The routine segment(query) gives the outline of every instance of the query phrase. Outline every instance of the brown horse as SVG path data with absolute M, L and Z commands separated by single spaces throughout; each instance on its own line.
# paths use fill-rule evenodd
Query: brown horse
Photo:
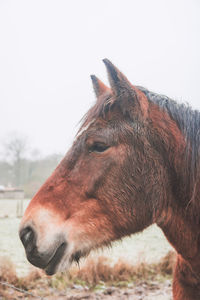
M 31 201 L 22 220 L 20 228 L 20 237 L 25 248 L 27 257 L 32 264 L 45 270 L 47 274 L 53 274 L 59 271 L 67 269 L 73 261 L 77 261 L 93 249 L 109 244 L 113 241 L 140 231 L 155 222 L 163 231 L 169 241 L 177 251 L 177 262 L 174 274 L 173 288 L 174 300 L 200 300 L 200 198 L 199 188 L 200 180 L 199 173 L 200 139 L 199 135 L 200 121 L 200 112 L 192 111 L 188 105 L 180 105 L 166 97 L 151 92 L 141 87 L 133 86 L 127 79 L 108 59 L 104 61 L 107 69 L 111 88 L 106 87 L 96 76 L 91 76 L 97 98 L 96 104 L 89 110 L 84 119 L 80 130 L 71 148 L 57 168 Z

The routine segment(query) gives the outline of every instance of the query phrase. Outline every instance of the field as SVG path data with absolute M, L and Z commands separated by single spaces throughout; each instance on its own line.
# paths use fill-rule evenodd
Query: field
M 92 299 L 98 299 L 98 294 L 103 291 L 105 298 L 112 294 L 112 299 L 117 298 L 128 299 L 162 299 L 166 300 L 171 299 L 170 292 L 171 288 L 170 277 L 165 277 L 157 278 L 156 274 L 152 275 L 151 282 L 148 281 L 148 274 L 145 273 L 145 280 L 140 280 L 135 288 L 128 280 L 133 277 L 133 270 L 134 266 L 153 266 L 157 265 L 168 252 L 172 249 L 161 231 L 157 226 L 153 225 L 142 232 L 118 242 L 114 243 L 112 248 L 108 248 L 99 250 L 90 254 L 88 258 L 83 260 L 80 264 L 80 271 L 76 271 L 76 278 L 80 277 L 80 282 L 74 284 L 75 288 L 71 289 L 70 297 L 75 297 L 70 299 L 77 299 L 81 295 L 87 294 L 89 286 L 99 286 L 99 290 L 91 295 L 87 297 L 97 297 Z M 32 267 L 26 260 L 24 250 L 18 237 L 18 230 L 20 219 L 16 217 L 17 200 L 0 200 L 0 256 L 8 258 L 15 265 L 17 277 L 28 276 L 30 270 L 37 269 Z M 110 293 L 107 286 L 105 289 L 102 279 L 109 282 L 110 277 L 106 279 L 105 272 L 112 273 L 121 264 L 121 269 L 124 262 L 123 268 L 128 268 L 130 275 L 127 279 L 122 276 L 118 282 L 128 282 L 121 284 L 124 292 L 126 291 L 127 296 L 119 294 L 123 291 L 116 286 L 116 278 L 114 278 L 115 283 L 109 283 Z M 88 265 L 98 265 L 99 270 L 103 268 L 104 275 L 94 275 L 100 279 L 98 280 L 91 279 L 90 281 L 82 274 L 88 272 Z M 132 298 L 134 292 L 139 290 L 140 298 L 136 298 L 137 294 Z M 56 299 L 69 299 L 67 298 L 59 298 L 61 293 L 56 290 L 58 294 Z M 28 204 L 28 200 L 24 200 L 24 208 Z M 95 272 L 93 271 L 90 266 L 90 272 Z M 160 296 L 156 298 L 156 293 Z M 142 270 L 138 269 L 138 273 Z M 83 271 L 81 276 L 81 269 Z M 143 295 L 141 298 L 141 292 Z

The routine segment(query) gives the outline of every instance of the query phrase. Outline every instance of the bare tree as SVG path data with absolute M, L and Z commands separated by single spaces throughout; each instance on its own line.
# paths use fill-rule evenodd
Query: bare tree
M 13 172 L 13 182 L 18 188 L 21 184 L 22 180 L 21 181 L 22 174 L 22 170 L 28 146 L 27 139 L 26 137 L 16 134 L 12 134 L 8 139 L 4 146 L 5 151 L 4 152 L 5 158 L 8 163 L 11 164 Z

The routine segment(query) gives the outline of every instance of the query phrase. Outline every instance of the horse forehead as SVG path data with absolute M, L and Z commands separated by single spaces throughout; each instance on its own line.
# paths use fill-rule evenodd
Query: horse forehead
M 85 125 L 82 126 L 78 132 L 76 136 L 76 140 L 77 139 L 87 131 L 89 127 L 95 123 L 96 119 L 93 119 Z
M 112 127 L 110 123 L 111 122 L 105 121 L 107 120 L 97 118 L 97 119 L 94 118 L 89 122 L 82 126 L 81 128 L 78 132 L 75 138 L 75 141 L 79 140 L 82 137 L 86 136 L 88 132 L 88 134 L 98 134 L 103 132 L 102 130 L 105 128 L 110 128 Z

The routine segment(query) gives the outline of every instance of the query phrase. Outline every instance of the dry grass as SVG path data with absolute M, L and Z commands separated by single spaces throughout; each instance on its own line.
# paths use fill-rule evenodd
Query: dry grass
M 176 253 L 174 251 L 170 251 L 166 254 L 167 255 L 163 257 L 160 262 L 157 266 L 158 268 L 158 272 L 163 275 L 172 275 L 174 268 L 176 260 Z
M 16 283 L 17 279 L 17 277 L 14 265 L 13 264 L 10 260 L 9 258 L 5 257 L 0 257 L 0 281 L 5 281 L 13 284 Z
M 14 266 L 9 259 L 0 258 L 0 281 L 7 282 L 25 290 L 30 291 L 39 290 L 37 289 L 44 290 L 48 294 L 52 288 L 62 290 L 75 284 L 86 285 L 92 288 L 103 282 L 108 285 L 125 285 L 131 282 L 136 282 L 152 280 L 160 280 L 160 278 L 165 278 L 171 276 L 173 271 L 173 267 L 175 262 L 175 253 L 171 251 L 157 264 L 152 264 L 145 262 L 140 262 L 136 265 L 131 265 L 124 261 L 120 260 L 112 266 L 107 258 L 101 256 L 97 259 L 87 259 L 84 265 L 80 269 L 74 266 L 71 270 L 69 274 L 59 274 L 52 277 L 46 276 L 42 271 L 34 270 L 24 277 L 17 277 Z M 10 299 L 7 293 L 9 289 L 0 284 L 0 295 L 6 299 Z
M 84 266 L 79 269 L 75 268 L 71 270 L 69 277 L 71 281 L 78 280 L 82 281 L 91 286 L 95 286 L 97 284 L 101 281 L 109 283 L 126 282 L 154 279 L 159 276 L 167 276 L 172 275 L 176 257 L 175 252 L 171 251 L 164 257 L 163 257 L 159 263 L 152 264 L 145 262 L 140 262 L 136 265 L 132 265 L 124 261 L 120 260 L 112 266 L 107 258 L 103 257 L 99 257 L 98 260 L 90 259 L 86 262 Z
M 8 282 L 11 284 L 15 285 L 17 281 L 18 278 L 17 277 L 14 265 L 12 263 L 9 258 L 5 257 L 0 257 L 0 282 Z M 0 285 L 0 296 L 4 299 L 10 299 L 7 294 L 7 287 L 1 284 Z
M 13 293 L 10 294 L 10 291 L 14 292 L 11 290 L 13 289 L 3 284 L 7 283 L 16 287 L 17 288 L 23 289 L 27 291 L 35 288 L 37 283 L 39 279 L 43 279 L 44 276 L 42 271 L 38 270 L 34 270 L 30 272 L 27 276 L 23 277 L 18 277 L 16 273 L 15 267 L 14 265 L 8 257 L 0 257 L 0 299 L 14 299 L 13 297 Z

